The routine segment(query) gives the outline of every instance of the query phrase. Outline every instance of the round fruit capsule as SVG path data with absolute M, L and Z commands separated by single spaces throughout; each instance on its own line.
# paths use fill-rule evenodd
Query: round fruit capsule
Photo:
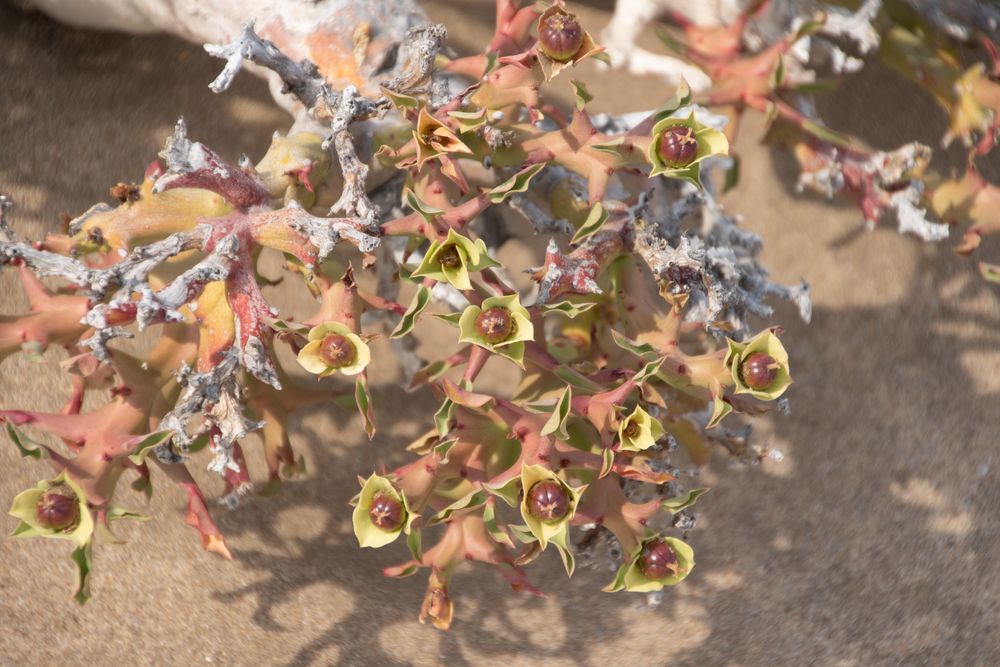
M 475 320 L 476 331 L 491 344 L 497 344 L 509 338 L 514 329 L 514 323 L 509 310 L 500 306 L 495 306 L 480 313 Z
M 36 508 L 36 517 L 40 525 L 47 529 L 59 531 L 67 529 L 76 524 L 79 518 L 79 504 L 74 495 L 66 495 L 72 491 L 50 490 L 43 495 Z
M 565 488 L 559 482 L 552 480 L 537 482 L 530 490 L 528 494 L 528 504 L 530 513 L 534 516 L 545 521 L 553 522 L 558 521 L 566 516 L 570 508 L 570 498 Z
M 776 378 L 779 366 L 774 358 L 763 352 L 755 352 L 742 361 L 740 369 L 740 374 L 745 384 L 753 390 L 765 390 L 772 385 Z
M 659 155 L 667 166 L 677 168 L 689 165 L 695 158 L 698 147 L 698 143 L 693 130 L 687 126 L 675 125 L 666 129 L 660 137 L 658 149 Z
M 377 494 L 373 499 L 369 511 L 369 515 L 373 524 L 379 528 L 388 531 L 395 531 L 402 525 L 404 518 L 404 511 L 401 503 L 394 498 L 386 494 Z
M 677 557 L 672 548 L 665 541 L 657 539 L 648 543 L 643 548 L 639 560 L 639 567 L 642 574 L 650 579 L 657 580 L 661 579 L 668 575 L 677 574 Z
M 319 349 L 319 355 L 323 362 L 332 368 L 340 368 L 348 365 L 353 362 L 356 356 L 356 350 L 354 344 L 345 336 L 338 334 L 330 334 L 324 337 Z
M 566 62 L 572 59 L 583 45 L 584 33 L 580 24 L 575 15 L 559 10 L 543 15 L 540 21 L 538 29 L 540 50 L 550 59 L 560 62 Z

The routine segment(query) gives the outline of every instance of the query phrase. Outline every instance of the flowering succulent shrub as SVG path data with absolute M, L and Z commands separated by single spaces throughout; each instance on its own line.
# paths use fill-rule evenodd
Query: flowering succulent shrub
M 602 50 L 561 2 L 544 9 L 500 0 L 497 33 L 486 55 L 450 60 L 439 51 L 446 32 L 439 26 L 411 30 L 400 50 L 405 73 L 380 82 L 382 95 L 364 98 L 354 87 L 333 90 L 309 61 L 293 62 L 248 26 L 231 45 L 206 47 L 228 62 L 212 89 L 222 93 L 246 61 L 278 73 L 303 106 L 297 122 L 256 164 L 246 157 L 233 166 L 207 146 L 191 139 L 182 120 L 140 183 L 112 187 L 119 206 L 97 205 L 69 222 L 67 231 L 30 244 L 16 235 L 3 199 L 0 244 L 2 263 L 20 273 L 32 312 L 4 318 L 0 330 L 3 356 L 63 345 L 74 398 L 60 414 L 0 410 L 8 435 L 25 456 L 47 460 L 56 476 L 17 496 L 11 514 L 20 520 L 14 534 L 72 540 L 79 576 L 77 598 L 85 601 L 95 542 L 112 541 L 111 522 L 136 517 L 121 481 L 149 495 L 155 467 L 189 494 L 187 518 L 209 551 L 231 556 L 188 466 L 203 448 L 225 485 L 223 499 L 231 508 L 254 487 L 241 447 L 247 435 L 260 430 L 268 467 L 265 492 L 302 469 L 283 424 L 291 409 L 320 400 L 355 404 L 372 438 L 380 403 L 367 382 L 371 341 L 387 318 L 398 320 L 389 334 L 401 359 L 414 358 L 409 340 L 429 316 L 453 325 L 457 352 L 428 362 L 413 374 L 411 388 L 434 392 L 442 403 L 425 435 L 409 446 L 416 459 L 401 468 L 365 479 L 354 501 L 353 525 L 361 548 L 406 542 L 412 559 L 385 572 L 394 577 L 430 569 L 430 585 L 420 616 L 445 629 L 452 619 L 449 582 L 457 565 L 471 559 L 493 566 L 516 589 L 537 592 L 523 568 L 548 547 L 557 550 L 571 575 L 578 543 L 612 540 L 624 557 L 608 590 L 650 591 L 681 582 L 694 566 L 693 549 L 670 531 L 704 489 L 681 490 L 675 449 L 701 465 L 716 440 L 749 459 L 765 454 L 719 423 L 731 412 L 759 414 L 789 386 L 788 358 L 773 328 L 751 337 L 750 315 L 769 316 L 768 295 L 793 298 L 808 315 L 808 290 L 773 285 L 756 259 L 760 241 L 737 228 L 712 195 L 709 170 L 729 149 L 718 118 L 692 103 L 686 88 L 638 123 L 587 114 L 587 88 L 575 81 L 576 107 L 566 114 L 542 97 L 548 81 Z M 520 295 L 504 276 L 512 269 L 497 262 L 480 215 L 492 207 L 510 207 L 551 238 L 542 266 L 529 268 L 538 290 Z M 304 280 L 319 302 L 314 314 L 298 323 L 265 300 L 256 264 L 263 250 L 282 252 L 288 273 Z M 521 368 L 522 382 L 504 394 L 482 392 L 475 381 L 493 356 Z M 308 390 L 276 361 L 280 346 L 292 351 L 303 372 L 337 383 Z M 326 217 L 308 212 L 337 170 L 343 177 L 342 193 Z M 156 329 L 158 341 L 145 353 L 128 352 L 118 341 L 136 330 Z M 83 392 L 112 379 L 111 399 L 95 412 L 81 412 Z M 377 273 L 378 294 L 361 287 L 354 270 Z M 32 441 L 33 430 L 61 438 L 66 450 Z M 414 293 L 408 305 L 395 301 L 403 283 Z M 359 137 L 371 137 L 371 156 L 358 148 Z M 444 304 L 446 313 L 425 310 L 432 299 Z M 38 280 L 49 275 L 62 280 L 48 287 Z
M 0 264 L 19 272 L 32 311 L 0 319 L 0 358 L 62 345 L 73 397 L 57 415 L 11 408 L 0 412 L 8 436 L 25 457 L 46 460 L 55 475 L 14 498 L 15 536 L 67 538 L 79 573 L 76 599 L 86 601 L 95 543 L 115 543 L 111 522 L 137 518 L 120 481 L 149 496 L 155 468 L 188 493 L 187 521 L 198 531 L 206 549 L 231 557 L 205 496 L 187 467 L 206 449 L 209 468 L 224 479 L 223 502 L 233 509 L 251 489 L 270 494 L 302 469 L 284 425 L 291 410 L 320 401 L 356 407 L 369 439 L 380 416 L 378 391 L 368 383 L 372 337 L 387 335 L 415 390 L 434 393 L 441 405 L 409 450 L 415 459 L 398 469 L 361 478 L 351 519 L 360 548 L 405 544 L 412 558 L 384 572 L 393 577 L 429 570 L 429 587 L 419 617 L 445 629 L 452 622 L 451 577 L 459 564 L 474 560 L 494 567 L 515 589 L 536 592 L 524 567 L 551 546 L 571 576 L 579 556 L 605 543 L 620 561 L 606 591 L 652 592 L 681 582 L 694 567 L 689 508 L 706 489 L 686 487 L 693 468 L 705 464 L 715 443 L 748 462 L 769 454 L 730 422 L 784 407 L 791 374 L 779 327 L 768 325 L 770 297 L 792 300 L 809 319 L 808 286 L 772 284 L 757 259 L 762 241 L 739 228 L 717 200 L 715 179 L 738 174 L 729 148 L 735 124 L 706 106 L 737 116 L 750 108 L 771 114 L 774 138 L 791 145 L 803 167 L 801 185 L 853 197 L 871 224 L 892 211 L 902 228 L 934 240 L 948 235 L 946 226 L 927 219 L 920 205 L 970 225 L 961 249 L 971 253 L 981 235 L 996 229 L 995 192 L 971 167 L 963 178 L 928 186 L 929 149 L 914 143 L 891 153 L 874 152 L 820 124 L 804 100 L 815 75 L 802 43 L 822 37 L 832 24 L 866 51 L 878 42 L 876 1 L 829 24 L 822 15 L 752 49 L 742 39 L 760 2 L 725 30 L 684 26 L 687 44 L 667 39 L 715 83 L 695 99 L 683 83 L 669 101 L 642 117 L 591 115 L 587 87 L 574 80 L 575 105 L 566 111 L 545 100 L 547 84 L 603 52 L 569 7 L 498 0 L 496 33 L 483 55 L 449 59 L 442 50 L 443 26 L 411 28 L 395 57 L 403 64 L 377 80 L 379 95 L 333 88 L 310 61 L 295 62 L 248 26 L 232 44 L 205 47 L 227 63 L 211 88 L 221 94 L 247 62 L 276 73 L 299 104 L 296 122 L 256 163 L 244 156 L 235 166 L 189 135 L 182 119 L 139 183 L 121 183 L 110 189 L 119 206 L 96 205 L 38 243 L 23 241 L 9 223 L 10 202 L 0 198 Z M 929 86 L 953 115 L 949 137 L 962 137 L 974 157 L 991 150 L 1000 120 L 996 83 L 981 66 L 967 70 L 920 24 L 889 16 L 883 46 L 898 67 Z M 265 299 L 257 264 L 263 251 L 281 253 L 288 275 L 304 282 L 318 302 L 313 314 L 299 322 Z M 502 266 L 496 209 L 508 209 L 551 238 L 540 267 Z M 431 317 L 453 326 L 456 351 L 428 360 L 415 357 L 413 339 Z M 520 369 L 520 383 L 504 392 L 487 392 L 477 380 L 492 358 Z M 260 432 L 267 479 L 254 483 L 241 449 L 248 434 Z M 156 344 L 141 352 L 118 341 L 146 328 L 156 332 Z M 82 413 L 83 392 L 112 385 L 104 406 Z M 506 275 L 528 270 L 538 288 L 519 294 Z M 30 432 L 45 431 L 63 441 L 62 449 L 33 441 Z M 323 194 L 340 189 L 329 212 L 316 209 Z M 284 346 L 298 362 L 294 372 L 277 361 Z M 334 379 L 307 385 L 294 375 Z

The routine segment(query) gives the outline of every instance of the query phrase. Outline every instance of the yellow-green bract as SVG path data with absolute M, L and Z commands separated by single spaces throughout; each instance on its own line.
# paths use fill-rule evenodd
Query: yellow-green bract
M 459 290 L 471 290 L 470 273 L 500 264 L 489 257 L 483 239 L 472 240 L 459 234 L 450 228 L 447 237 L 444 241 L 435 241 L 428 249 L 421 263 L 413 273 L 412 277 L 427 277 L 447 282 Z M 441 262 L 442 252 L 453 247 L 460 264 L 453 267 L 447 266 Z

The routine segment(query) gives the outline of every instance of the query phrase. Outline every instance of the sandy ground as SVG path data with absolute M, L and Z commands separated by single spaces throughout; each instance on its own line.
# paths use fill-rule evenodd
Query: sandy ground
M 234 512 L 215 512 L 237 558 L 231 563 L 201 551 L 196 535 L 182 522 L 182 493 L 163 482 L 147 509 L 152 522 L 123 528 L 129 544 L 97 551 L 92 603 L 80 609 L 70 599 L 72 571 L 63 542 L 0 540 L 0 664 L 446 665 L 745 665 L 1000 664 L 1000 590 L 997 398 L 1000 391 L 999 300 L 962 259 L 886 230 L 865 234 L 853 209 L 794 196 L 789 157 L 755 145 L 752 123 L 738 147 L 744 156 L 743 187 L 727 201 L 766 242 L 765 261 L 778 279 L 791 282 L 803 276 L 814 285 L 815 311 L 812 325 L 802 325 L 787 306 L 777 310 L 794 368 L 793 414 L 759 428 L 786 456 L 784 461 L 746 470 L 720 456 L 704 475 L 713 492 L 700 503 L 699 528 L 691 537 L 700 563 L 686 584 L 668 592 L 659 608 L 646 607 L 641 597 L 600 593 L 611 572 L 584 570 L 567 582 L 553 553 L 533 565 L 534 580 L 553 593 L 542 599 L 516 595 L 486 569 L 461 573 L 453 585 L 457 620 L 449 634 L 416 623 L 424 579 L 386 580 L 379 570 L 406 557 L 402 545 L 374 552 L 358 550 L 350 531 L 348 503 L 356 473 L 404 460 L 400 449 L 430 415 L 429 399 L 402 394 L 392 364 L 375 379 L 383 426 L 374 443 L 363 442 L 357 416 L 325 408 L 306 409 L 291 419 L 294 442 L 307 458 L 310 474 L 273 499 L 252 500 Z M 0 5 L 0 191 L 16 198 L 16 225 L 30 236 L 51 228 L 61 211 L 77 213 L 104 196 L 110 183 L 137 178 L 181 113 L 194 133 L 229 157 L 261 154 L 273 130 L 287 124 L 259 81 L 243 76 L 228 95 L 216 98 L 205 88 L 219 66 L 196 48 L 171 39 L 78 33 Z M 935 145 L 945 118 L 920 92 L 877 70 L 847 85 L 851 107 L 827 100 L 825 113 L 834 124 L 887 148 L 914 137 Z M 68 390 L 47 367 L 11 359 L 0 370 L 0 406 L 55 409 Z M 654 79 L 637 80 L 587 69 L 584 77 L 607 110 L 626 111 L 660 104 L 671 93 Z M 429 4 L 432 16 L 449 24 L 461 51 L 484 43 L 492 22 L 491 3 L 441 0 Z M 47 472 L 0 446 L 0 497 L 6 501 Z M 0 309 L 9 313 L 25 305 L 9 272 L 0 277 Z M 580 8 L 589 25 L 604 25 L 609 3 L 591 2 Z M 536 243 L 516 242 L 505 253 L 523 265 Z M 289 292 L 284 303 L 303 308 L 303 295 Z M 0 519 L 5 535 L 15 524 Z

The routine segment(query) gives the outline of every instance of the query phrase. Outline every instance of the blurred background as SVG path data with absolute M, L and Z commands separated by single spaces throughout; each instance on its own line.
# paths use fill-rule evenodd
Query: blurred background
M 92 601 L 81 609 L 71 598 L 72 567 L 61 541 L 8 539 L 14 519 L 0 519 L 0 664 L 442 665 L 745 665 L 1000 664 L 1000 498 L 997 425 L 1000 390 L 1000 294 L 946 247 L 900 236 L 890 228 L 865 233 L 856 208 L 794 193 L 797 168 L 790 155 L 759 145 L 760 119 L 751 116 L 741 133 L 742 181 L 724 200 L 765 243 L 763 262 L 778 282 L 810 281 L 815 302 L 812 324 L 802 324 L 790 305 L 776 304 L 796 382 L 789 393 L 793 412 L 758 423 L 757 435 L 785 453 L 784 460 L 746 468 L 720 453 L 701 477 L 712 492 L 698 503 L 698 528 L 688 536 L 699 558 L 694 574 L 651 607 L 643 595 L 603 594 L 611 568 L 581 569 L 568 581 L 556 554 L 546 552 L 528 574 L 549 596 L 518 595 L 487 568 L 462 570 L 452 584 L 457 619 L 447 634 L 416 622 L 425 579 L 386 580 L 380 569 L 407 559 L 405 546 L 360 551 L 351 530 L 348 505 L 358 473 L 407 460 L 403 447 L 423 430 L 436 406 L 430 396 L 404 394 L 388 345 L 376 346 L 375 396 L 382 413 L 379 435 L 368 443 L 354 414 L 317 405 L 292 416 L 293 443 L 306 457 L 308 473 L 271 498 L 249 498 L 235 511 L 213 510 L 236 558 L 231 563 L 206 552 L 183 519 L 185 500 L 179 488 L 161 483 L 147 508 L 136 494 L 130 507 L 152 516 L 151 522 L 120 529 L 128 544 L 96 551 Z M 56 226 L 61 212 L 75 214 L 106 198 L 110 184 L 137 179 L 183 114 L 193 135 L 229 158 L 262 155 L 274 130 L 287 128 L 291 118 L 274 104 L 263 80 L 241 75 L 227 95 L 215 96 L 206 88 L 221 66 L 196 46 L 174 38 L 78 31 L 0 2 L 0 191 L 15 199 L 14 221 L 22 235 L 35 239 Z M 820 102 L 827 123 L 885 150 L 914 139 L 937 147 L 947 118 L 923 91 L 873 62 Z M 674 93 L 658 79 L 598 70 L 588 63 L 577 73 L 594 96 L 593 111 L 625 112 L 655 108 Z M 56 410 L 69 393 L 55 368 L 14 357 L 0 367 L 0 406 Z M 479 52 L 493 34 L 492 0 L 425 0 L 429 15 L 449 28 L 449 45 L 461 53 Z M 0 449 L 0 497 L 5 502 L 45 474 L 44 464 L 22 460 L 7 442 Z M 500 256 L 520 266 L 538 265 L 544 243 L 524 227 Z M 612 1 L 573 2 L 585 26 L 596 32 L 611 18 Z M 11 314 L 27 306 L 11 271 L 0 274 L 0 311 Z M 300 314 L 309 306 L 305 291 L 279 285 L 267 294 Z M 961 159 L 960 150 L 937 155 L 940 170 Z M 996 182 L 1000 168 L 995 154 L 984 175 Z M 658 50 L 651 28 L 639 44 Z M 569 105 L 572 95 L 565 81 L 559 101 Z M 222 488 L 204 474 L 208 494 Z

